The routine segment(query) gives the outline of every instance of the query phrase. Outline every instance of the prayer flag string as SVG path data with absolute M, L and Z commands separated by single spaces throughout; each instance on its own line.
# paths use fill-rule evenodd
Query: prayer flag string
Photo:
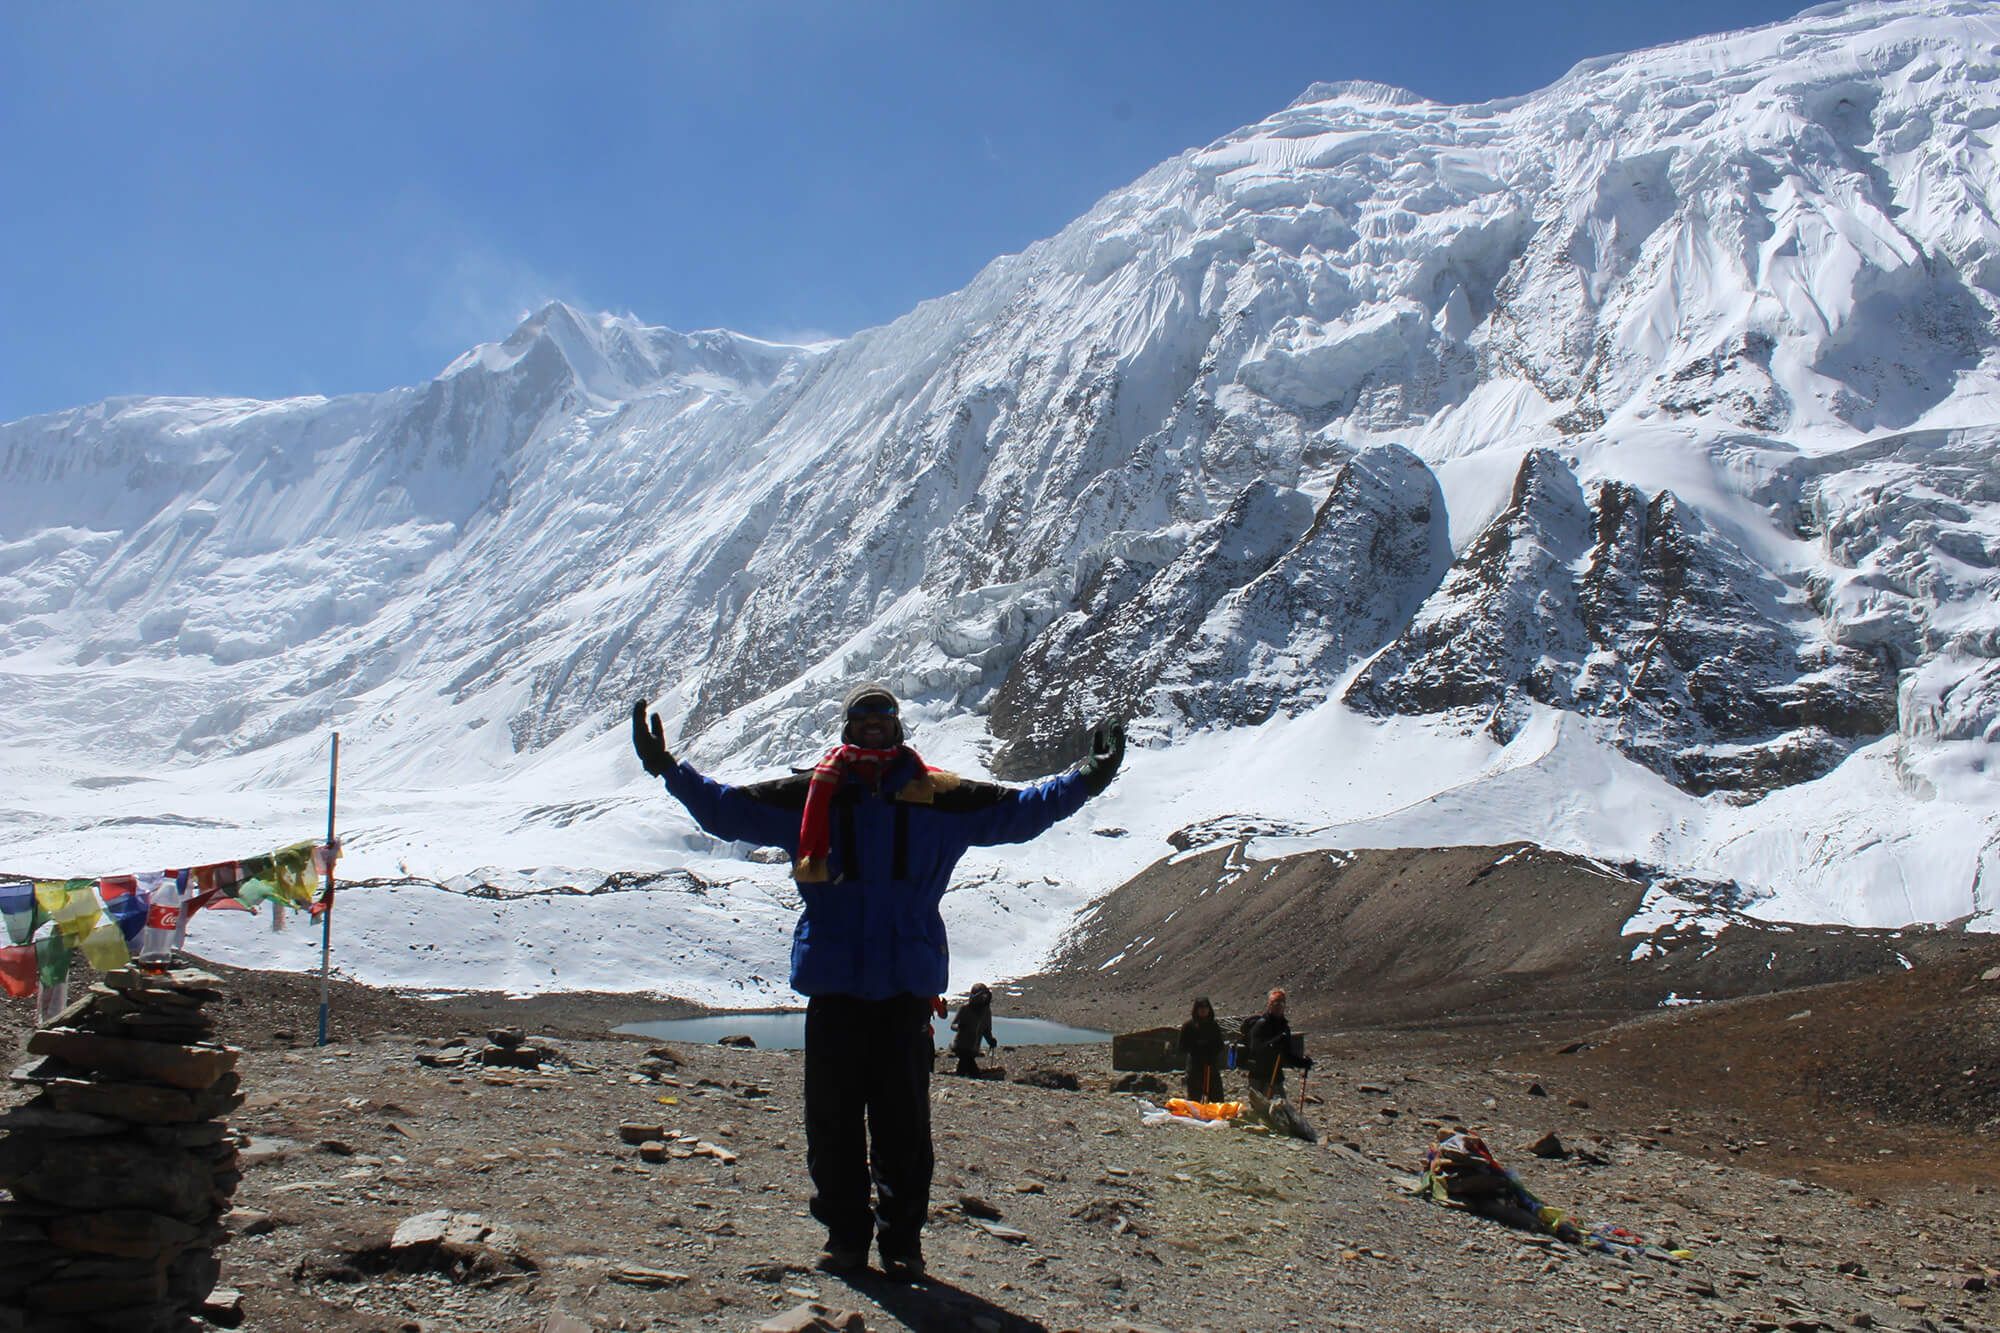
M 10 998 L 36 998 L 43 1021 L 64 1007 L 71 961 L 78 952 L 95 968 L 107 972 L 134 960 L 167 959 L 184 944 L 189 921 L 201 908 L 255 912 L 261 904 L 272 903 L 275 921 L 285 908 L 304 909 L 316 917 L 325 907 L 314 891 L 316 881 L 329 875 L 339 855 L 339 844 L 305 841 L 247 859 L 179 869 L 91 878 L 0 880 L 0 922 L 4 922 L 5 938 L 0 944 L 0 991 Z

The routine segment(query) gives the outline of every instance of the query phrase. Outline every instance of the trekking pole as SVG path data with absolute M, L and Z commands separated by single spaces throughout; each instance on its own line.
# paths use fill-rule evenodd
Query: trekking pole
M 329 796 L 327 835 L 328 854 L 323 895 L 324 909 L 321 914 L 322 930 L 322 949 L 317 1044 L 322 1047 L 328 1044 L 330 1007 L 330 933 L 335 875 L 332 848 L 335 842 L 335 812 L 337 795 L 339 732 L 332 734 L 330 763 Z

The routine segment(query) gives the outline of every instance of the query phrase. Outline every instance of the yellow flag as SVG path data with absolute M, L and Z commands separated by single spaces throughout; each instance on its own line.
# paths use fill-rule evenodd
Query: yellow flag
M 114 922 L 106 922 L 90 932 L 83 940 L 81 948 L 88 962 L 99 971 L 109 971 L 125 966 L 130 960 L 130 954 L 121 928 Z

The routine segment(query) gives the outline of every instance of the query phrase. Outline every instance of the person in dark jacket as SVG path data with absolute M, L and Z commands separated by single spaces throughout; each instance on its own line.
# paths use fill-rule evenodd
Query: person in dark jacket
M 951 1047 L 958 1060 L 955 1074 L 977 1078 L 980 1074 L 976 1059 L 982 1039 L 992 1048 L 998 1048 L 992 1027 L 992 997 L 989 987 L 977 982 L 972 988 L 951 1025 L 956 1034 Z
M 928 1084 L 934 1060 L 930 1023 L 932 999 L 948 989 L 948 947 L 939 905 L 957 861 L 972 846 L 1027 841 L 1074 812 L 1109 784 L 1124 756 L 1123 726 L 1105 722 L 1092 731 L 1091 752 L 1075 770 L 1023 789 L 967 780 L 929 766 L 905 744 L 897 700 L 887 688 L 869 682 L 847 693 L 842 737 L 811 773 L 741 787 L 715 782 L 673 757 L 644 699 L 632 709 L 633 742 L 642 763 L 711 835 L 732 841 L 781 848 L 791 855 L 802 904 L 791 951 L 791 986 L 806 997 L 804 1097 L 811 1212 L 829 1231 L 821 1268 L 848 1273 L 866 1265 L 870 1235 L 870 1183 L 875 1186 L 874 1235 L 885 1273 L 905 1280 L 923 1276 L 920 1231 L 927 1217 L 933 1160 Z
M 1179 1039 L 1186 1066 L 1186 1095 L 1190 1100 L 1204 1102 L 1220 1101 L 1223 1089 L 1222 1068 L 1224 1037 L 1207 996 L 1194 1000 L 1190 1020 L 1182 1026 Z
M 1286 993 L 1281 987 L 1269 991 L 1266 1010 L 1253 1020 L 1247 1032 L 1246 1077 L 1252 1090 L 1268 1100 L 1286 1097 L 1283 1070 L 1288 1067 L 1308 1070 L 1313 1066 L 1310 1058 L 1294 1051 L 1291 1031 L 1286 1012 Z

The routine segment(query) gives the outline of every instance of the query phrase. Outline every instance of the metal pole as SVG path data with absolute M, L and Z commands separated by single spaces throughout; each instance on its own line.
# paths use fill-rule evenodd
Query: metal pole
M 330 990 L 330 934 L 335 878 L 335 870 L 331 850 L 335 842 L 335 817 L 338 778 L 339 732 L 332 734 L 330 762 L 328 819 L 326 840 L 329 851 L 323 891 L 321 981 L 317 1045 L 326 1046 L 329 1040 Z

